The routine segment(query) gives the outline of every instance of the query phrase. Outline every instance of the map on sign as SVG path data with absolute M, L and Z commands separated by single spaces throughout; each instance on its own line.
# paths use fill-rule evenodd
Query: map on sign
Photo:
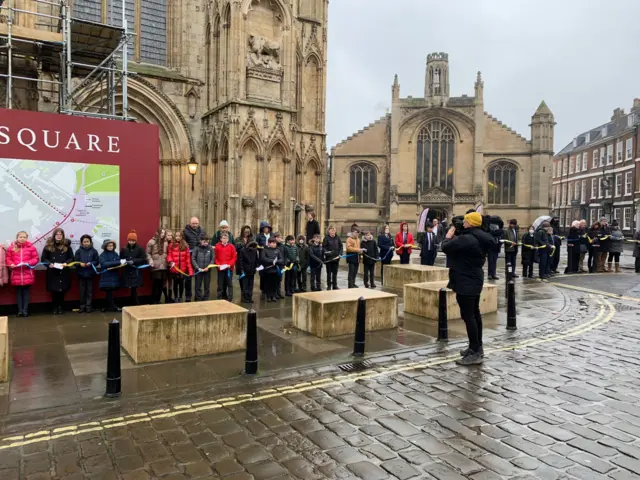
M 0 241 L 6 245 L 13 242 L 18 231 L 25 231 L 40 254 L 47 240 L 56 228 L 63 228 L 67 238 L 71 240 L 73 250 L 78 249 L 80 238 L 84 233 L 92 236 L 95 249 L 101 251 L 102 240 L 109 239 L 119 240 L 119 209 L 120 181 L 119 166 L 10 159 L 0 158 L 0 189 L 3 193 L 0 197 Z

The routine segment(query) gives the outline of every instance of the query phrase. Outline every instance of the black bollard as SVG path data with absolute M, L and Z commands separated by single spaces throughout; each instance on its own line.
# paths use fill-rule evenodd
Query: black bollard
M 248 312 L 247 323 L 246 347 L 245 368 L 245 374 L 250 375 L 255 375 L 258 370 L 258 349 L 257 326 L 257 313 L 253 310 Z
M 441 288 L 439 292 L 439 303 L 438 326 L 438 336 L 437 341 L 448 342 L 448 326 L 447 303 L 447 288 Z
M 353 356 L 357 356 L 359 357 L 364 356 L 365 350 L 365 337 L 366 315 L 366 301 L 363 296 L 358 299 L 357 314 L 355 332 L 355 336 Z
M 108 348 L 107 369 L 106 390 L 105 397 L 110 398 L 115 398 L 121 396 L 121 374 L 120 351 L 120 322 L 114 319 L 109 323 L 108 338 Z
M 507 286 L 507 330 L 517 330 L 516 306 L 515 293 L 515 284 L 512 279 Z
M 505 265 L 505 297 L 507 297 L 508 284 L 512 279 L 512 269 L 511 265 L 508 261 Z

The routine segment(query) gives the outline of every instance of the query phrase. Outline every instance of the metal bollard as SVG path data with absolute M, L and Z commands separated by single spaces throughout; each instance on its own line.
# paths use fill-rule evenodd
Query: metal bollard
M 515 293 L 515 284 L 512 279 L 508 284 L 507 289 L 507 330 L 513 331 L 517 329 L 516 306 Z
M 439 303 L 438 326 L 438 336 L 437 341 L 448 342 L 448 326 L 447 303 L 447 288 L 441 288 L 439 292 Z
M 245 374 L 250 375 L 255 375 L 258 370 L 258 349 L 257 326 L 257 313 L 253 310 L 248 312 L 247 321 L 246 349 L 245 366 Z
M 108 348 L 107 369 L 106 388 L 105 397 L 110 398 L 115 398 L 121 396 L 121 374 L 120 351 L 120 322 L 114 319 L 109 323 L 108 336 Z
M 364 356 L 365 350 L 365 339 L 366 331 L 365 333 L 366 319 L 366 301 L 363 296 L 358 299 L 357 314 L 355 332 L 354 350 L 352 355 L 360 357 Z

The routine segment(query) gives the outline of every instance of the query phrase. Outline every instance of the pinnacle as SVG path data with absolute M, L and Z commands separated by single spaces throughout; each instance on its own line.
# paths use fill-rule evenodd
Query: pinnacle
M 543 99 L 535 113 L 538 114 L 551 114 L 551 111 Z

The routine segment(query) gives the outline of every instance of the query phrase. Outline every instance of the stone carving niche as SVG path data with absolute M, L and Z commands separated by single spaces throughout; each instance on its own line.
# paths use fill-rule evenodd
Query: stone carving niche
M 275 41 L 259 35 L 250 34 L 248 40 L 247 79 L 247 98 L 272 103 L 281 103 L 281 86 L 283 78 L 283 68 L 280 62 L 280 53 L 281 47 L 279 43 Z

